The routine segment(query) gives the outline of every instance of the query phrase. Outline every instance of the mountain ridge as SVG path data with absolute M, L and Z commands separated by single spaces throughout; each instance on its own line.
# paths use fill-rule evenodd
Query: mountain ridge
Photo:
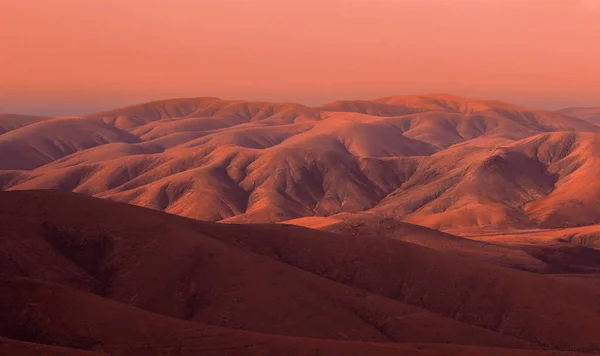
M 204 97 L 156 101 L 74 118 L 24 118 L 21 126 L 16 125 L 14 116 L 0 115 L 0 127 L 11 128 L 0 136 L 0 190 L 13 190 L 45 188 L 71 190 L 205 220 L 231 222 L 276 222 L 310 216 L 333 216 L 339 213 L 369 211 L 440 229 L 463 227 L 506 226 L 521 228 L 558 226 L 571 227 L 598 223 L 594 201 L 600 192 L 594 188 L 590 197 L 581 196 L 581 203 L 591 213 L 572 213 L 560 207 L 573 187 L 583 183 L 596 187 L 591 177 L 599 154 L 593 132 L 600 132 L 600 127 L 579 119 L 549 111 L 531 109 L 499 101 L 463 98 L 447 94 L 396 96 L 363 101 L 342 101 L 314 107 L 290 103 L 251 102 Z M 570 152 L 578 144 L 586 149 Z M 503 196 L 503 191 L 514 191 L 512 196 Z M 487 193 L 483 187 L 491 184 L 493 188 Z M 552 144 L 531 143 L 546 140 Z

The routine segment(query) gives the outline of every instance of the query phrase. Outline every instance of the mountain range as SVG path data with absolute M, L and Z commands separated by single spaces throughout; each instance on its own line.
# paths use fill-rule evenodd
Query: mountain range
M 0 316 L 0 355 L 131 355 L 135 356 L 348 355 L 470 356 L 479 355 L 579 355 L 600 353 L 600 109 L 572 108 L 555 111 L 528 108 L 499 101 L 464 98 L 444 93 L 334 102 L 316 108 L 298 104 L 197 98 L 162 100 L 89 115 L 53 117 L 0 114 Z
M 320 107 L 222 100 L 214 98 L 179 99 L 153 102 L 81 117 L 40 117 L 0 115 L 0 190 L 62 189 L 156 209 L 183 216 L 209 221 L 238 222 L 278 222 L 309 216 L 329 216 L 349 212 L 369 212 L 443 230 L 488 227 L 533 228 L 575 227 L 600 223 L 600 186 L 597 180 L 600 128 L 593 123 L 557 112 L 530 109 L 497 101 L 467 99 L 449 95 L 389 97 L 370 101 L 339 101 Z

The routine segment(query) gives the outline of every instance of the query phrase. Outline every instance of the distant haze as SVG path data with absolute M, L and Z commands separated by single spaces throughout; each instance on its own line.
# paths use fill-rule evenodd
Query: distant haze
M 1 0 L 0 8 L 0 112 L 62 115 L 87 113 L 148 100 L 177 97 L 212 96 L 233 99 L 298 102 L 314 106 L 338 99 L 363 99 L 407 93 L 448 92 L 466 96 L 499 99 L 541 108 L 600 105 L 600 0 L 439 0 L 302 0 L 94 0 Z

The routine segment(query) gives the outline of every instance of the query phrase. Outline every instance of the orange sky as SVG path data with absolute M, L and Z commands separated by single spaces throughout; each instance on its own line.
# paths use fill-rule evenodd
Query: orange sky
M 0 0 L 0 111 L 45 114 L 79 114 L 153 99 L 188 96 L 215 96 L 234 99 L 285 101 L 319 104 L 338 99 L 363 99 L 397 94 L 439 92 L 507 100 L 526 105 L 551 108 L 576 105 L 600 105 L 600 0 L 225 0 Z

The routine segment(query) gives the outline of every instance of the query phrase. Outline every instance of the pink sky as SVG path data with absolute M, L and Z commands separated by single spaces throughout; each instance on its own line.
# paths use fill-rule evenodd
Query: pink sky
M 314 105 L 338 99 L 364 99 L 399 94 L 441 92 L 506 100 L 526 105 L 550 108 L 579 105 L 600 105 L 600 0 L 312 0 L 0 0 L 0 111 L 42 114 L 80 114 L 148 100 L 176 97 L 211 96 L 234 99 L 299 102 Z

